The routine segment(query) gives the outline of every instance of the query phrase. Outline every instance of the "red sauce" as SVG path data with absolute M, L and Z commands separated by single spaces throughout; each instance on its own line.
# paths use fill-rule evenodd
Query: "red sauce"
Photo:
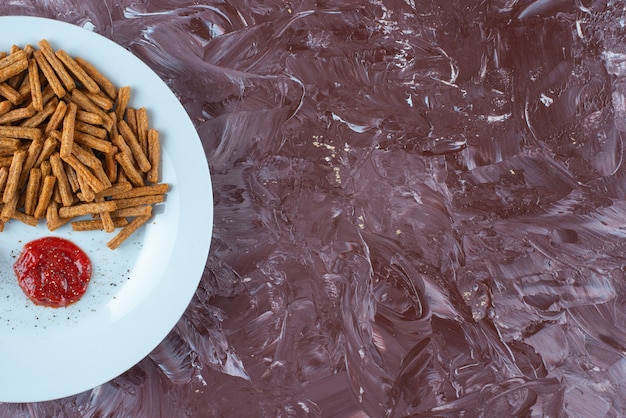
M 67 306 L 77 301 L 84 295 L 91 277 L 92 269 L 90 259 L 80 248 L 68 240 L 56 237 L 45 237 L 26 244 L 22 253 L 14 265 L 14 270 L 20 286 L 25 293 L 35 304 L 57 308 Z

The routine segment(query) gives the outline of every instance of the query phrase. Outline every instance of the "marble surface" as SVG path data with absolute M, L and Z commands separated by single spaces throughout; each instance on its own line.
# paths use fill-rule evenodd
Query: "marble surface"
M 146 62 L 180 98 L 200 134 L 213 177 L 215 215 L 212 247 L 201 283 L 186 313 L 162 343 L 135 367 L 104 385 L 64 399 L 30 404 L 0 404 L 0 417 L 541 417 L 617 417 L 626 415 L 626 189 L 623 140 L 626 130 L 626 5 L 613 0 L 464 0 L 447 2 L 419 0 L 223 1 L 155 0 L 16 0 L 0 4 L 0 15 L 48 16 L 93 30 L 122 45 Z

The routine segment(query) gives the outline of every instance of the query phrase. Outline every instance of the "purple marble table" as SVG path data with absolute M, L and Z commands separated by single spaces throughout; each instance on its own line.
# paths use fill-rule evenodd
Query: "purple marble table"
M 626 170 L 623 141 L 626 130 L 626 5 L 609 0 L 320 1 L 60 0 L 17 0 L 0 4 L 0 14 L 51 17 L 93 30 L 124 46 L 146 62 L 179 97 L 199 131 L 211 169 L 215 204 L 215 225 L 210 255 L 199 287 L 187 311 L 164 341 L 135 367 L 104 385 L 68 398 L 32 404 L 0 404 L 1 417 L 603 417 L 626 415 Z

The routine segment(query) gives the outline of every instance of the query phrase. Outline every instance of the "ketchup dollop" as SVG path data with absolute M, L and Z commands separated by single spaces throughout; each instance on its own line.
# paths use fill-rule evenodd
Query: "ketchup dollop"
M 23 251 L 13 266 L 19 284 L 23 291 L 35 304 L 55 308 L 67 306 L 79 300 L 85 293 L 91 277 L 92 268 L 90 259 L 81 248 L 66 239 L 55 237 L 45 237 L 30 242 L 25 245 Z

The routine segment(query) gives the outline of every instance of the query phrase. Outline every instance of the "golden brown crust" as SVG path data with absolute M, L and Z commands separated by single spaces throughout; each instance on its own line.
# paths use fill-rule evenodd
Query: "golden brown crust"
M 161 150 L 159 132 L 150 126 L 146 107 L 136 108 L 130 106 L 132 89 L 129 85 L 118 88 L 91 64 L 80 57 L 73 57 L 61 49 L 55 51 L 45 38 L 35 46 L 12 47 L 10 53 L 0 53 L 0 194 L 0 233 L 8 220 L 14 219 L 29 225 L 35 225 L 45 217 L 48 229 L 52 231 L 70 222 L 75 231 L 100 230 L 110 233 L 118 232 L 106 245 L 112 249 L 117 248 L 152 216 L 152 206 L 164 202 L 169 185 L 160 182 Z

